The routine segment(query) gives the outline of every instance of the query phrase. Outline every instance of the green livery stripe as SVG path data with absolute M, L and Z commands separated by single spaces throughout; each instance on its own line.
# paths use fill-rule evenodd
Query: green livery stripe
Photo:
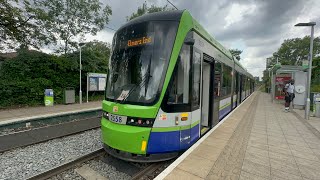
M 165 80 L 164 82 L 162 91 L 159 100 L 155 106 L 160 107 L 162 101 L 165 93 L 166 91 L 171 77 L 180 52 L 180 50 L 184 42 L 184 40 L 187 34 L 193 27 L 193 19 L 191 15 L 188 11 L 184 11 L 181 17 L 181 18 L 177 32 L 175 42 L 173 46 L 172 52 L 170 58 Z
M 190 129 L 199 124 L 200 122 L 200 120 L 199 120 L 195 122 L 190 125 L 183 126 L 167 127 L 156 127 L 152 128 L 151 132 L 166 132 L 177 131 Z
M 231 103 L 227 103 L 227 104 L 221 107 L 219 107 L 219 110 L 221 110 L 231 105 Z
M 189 125 L 185 125 L 187 126 L 180 126 L 180 130 L 187 130 L 191 128 L 191 126 Z
M 191 128 L 192 128 L 200 123 L 200 120 L 196 121 L 195 122 L 191 124 Z

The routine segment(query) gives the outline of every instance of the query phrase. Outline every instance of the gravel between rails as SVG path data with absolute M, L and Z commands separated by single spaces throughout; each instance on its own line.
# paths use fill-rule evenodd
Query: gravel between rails
M 98 173 L 102 176 L 109 180 L 128 180 L 132 177 L 122 172 L 120 172 L 114 167 L 105 163 L 106 162 L 101 161 L 101 159 L 94 159 L 80 165 L 77 167 L 80 167 L 84 165 L 88 165 L 91 169 Z M 85 180 L 77 173 L 76 173 L 74 168 L 73 168 L 55 176 L 50 178 L 49 180 Z
M 0 179 L 25 179 L 31 176 L 54 167 L 88 153 L 98 149 L 102 147 L 101 140 L 100 129 L 87 131 L 79 134 L 56 139 L 34 145 L 16 149 L 2 153 L 0 153 Z

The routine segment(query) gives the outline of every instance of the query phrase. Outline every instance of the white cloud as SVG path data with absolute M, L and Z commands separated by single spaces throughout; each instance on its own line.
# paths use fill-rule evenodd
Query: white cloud
M 111 43 L 114 35 L 114 32 L 108 31 L 109 30 L 104 30 L 99 32 L 98 31 L 97 35 L 93 36 L 94 35 L 86 35 L 85 37 L 85 41 L 87 42 L 95 40 L 106 42 L 107 42 Z
M 225 18 L 226 24 L 224 25 L 224 29 L 228 28 L 231 25 L 242 20 L 243 19 L 245 15 L 249 15 L 253 13 L 255 11 L 256 7 L 254 4 L 244 5 L 236 3 L 237 4 L 232 4 L 228 15 Z
M 207 31 L 227 48 L 235 48 L 243 50 L 240 62 L 255 76 L 261 76 L 265 66 L 265 62 L 266 58 L 272 56 L 273 52 L 277 51 L 283 41 L 290 38 L 303 37 L 310 34 L 310 28 L 304 27 L 294 27 L 295 23 L 303 22 L 316 21 L 317 25 L 315 29 L 315 36 L 320 36 L 320 5 L 319 0 L 269 0 L 265 1 L 249 0 L 204 0 L 200 2 L 192 0 L 186 0 L 182 1 L 174 0 L 170 0 L 180 9 L 188 9 L 194 17 Z M 141 6 L 144 0 L 134 0 L 130 1 L 122 0 L 103 0 L 111 6 L 113 13 L 111 20 L 108 26 L 117 29 L 126 22 L 126 17 L 138 9 L 136 7 Z M 86 36 L 86 41 L 97 40 L 111 43 L 114 32 L 107 30 L 103 30 L 95 36 L 90 35 Z M 150 0 L 146 2 L 150 5 L 154 4 L 162 6 L 169 3 L 162 0 Z

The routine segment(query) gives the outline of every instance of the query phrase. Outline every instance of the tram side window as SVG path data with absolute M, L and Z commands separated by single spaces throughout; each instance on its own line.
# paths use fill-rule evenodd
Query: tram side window
M 215 65 L 214 70 L 215 68 L 214 81 L 214 93 L 215 97 L 219 97 L 220 96 L 221 80 L 221 63 L 217 61 L 215 61 Z
M 234 80 L 234 93 L 235 95 L 238 91 L 238 86 L 237 88 L 239 78 L 238 77 L 238 73 L 235 69 L 233 72 Z
M 246 77 L 246 84 L 244 85 L 246 85 L 245 89 L 248 90 L 249 89 L 249 85 L 250 81 L 249 83 L 249 78 Z
M 232 77 L 232 68 L 226 65 L 223 65 L 223 78 L 221 92 L 221 96 L 226 96 L 231 94 Z
M 193 73 L 192 78 L 193 78 L 192 95 L 192 106 L 195 107 L 199 107 L 200 103 L 200 87 L 201 69 L 201 54 L 197 52 L 196 51 L 194 55 L 193 66 Z
M 168 87 L 169 89 L 169 96 L 167 105 L 168 104 L 188 104 L 189 102 L 189 82 L 190 62 L 190 46 L 184 45 L 181 49 L 180 54 L 178 58 L 176 67 L 174 72 L 172 78 L 171 82 Z
M 245 76 L 243 74 L 241 79 L 242 83 L 242 91 L 245 91 Z

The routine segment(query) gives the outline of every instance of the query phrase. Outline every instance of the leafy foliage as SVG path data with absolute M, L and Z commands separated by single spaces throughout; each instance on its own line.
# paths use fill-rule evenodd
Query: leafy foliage
M 46 0 L 7 0 L 3 1 L 0 1 L 0 39 L 1 41 L 0 50 L 7 50 L 16 49 L 19 47 L 26 48 L 29 46 L 39 48 L 44 45 L 53 44 L 59 47 L 55 50 L 58 52 L 63 52 L 65 54 L 74 50 L 77 45 L 76 40 L 80 38 L 83 39 L 84 35 L 89 33 L 95 35 L 98 31 L 102 30 L 109 21 L 109 16 L 112 14 L 111 7 L 107 5 L 103 5 L 99 0 Z
M 271 62 L 271 65 L 277 64 L 276 63 L 277 56 L 279 61 L 282 65 L 302 65 L 302 61 L 304 60 L 308 60 L 308 57 L 310 49 L 310 36 L 305 36 L 304 38 L 300 38 L 288 39 L 283 42 L 277 52 L 273 53 L 273 56 L 269 58 Z M 320 37 L 317 37 L 314 39 L 313 56 L 316 57 L 320 55 Z
M 239 60 L 240 60 L 240 54 L 244 51 L 237 49 L 231 49 L 229 50 L 231 54 Z
M 63 52 L 65 54 L 71 51 L 69 50 L 74 50 L 77 45 L 76 38 L 83 38 L 85 34 L 89 33 L 95 36 L 97 32 L 103 29 L 105 25 L 109 22 L 109 17 L 112 13 L 111 7 L 107 5 L 102 7 L 103 4 L 98 0 L 49 0 L 38 0 L 35 2 L 35 6 L 42 11 L 41 17 L 45 20 L 40 23 L 46 29 L 52 34 L 53 34 L 56 40 L 60 40 L 64 43 L 57 50 L 57 52 Z
M 22 47 L 26 47 L 30 45 L 36 48 L 38 48 L 42 45 L 48 44 L 49 42 L 53 41 L 53 37 L 49 35 L 47 31 L 39 26 L 38 27 L 38 23 L 41 19 L 40 12 L 36 9 L 32 8 L 31 2 L 26 0 L 7 0 L 3 1 L 0 1 L 0 39 L 1 43 L 0 46 L 0 50 L 14 49 L 20 46 Z
M 268 68 L 276 64 L 277 59 L 277 57 L 280 64 L 285 65 L 302 65 L 302 61 L 304 60 L 308 60 L 309 53 L 310 49 L 310 36 L 306 36 L 303 38 L 298 38 L 288 39 L 283 42 L 277 52 L 274 52 L 272 57 L 267 58 L 268 64 Z M 312 79 L 312 87 L 317 88 L 320 83 L 320 37 L 316 37 L 315 39 L 314 37 L 313 56 L 313 60 Z M 264 74 L 265 83 L 269 80 L 267 73 L 268 72 L 267 70 Z
M 170 8 L 166 5 L 162 7 L 157 7 L 159 6 L 152 5 L 149 7 L 148 7 L 146 2 L 144 2 L 142 6 L 138 7 L 137 11 L 133 13 L 129 16 L 127 16 L 127 21 L 129 21 L 137 17 L 144 15 L 144 14 L 157 12 L 166 11 L 175 10 L 172 8 Z
M 36 51 L 31 51 L 24 49 L 18 50 L 18 56 L 14 58 L 5 60 L 0 67 L 0 76 L 2 77 L 0 80 L 0 108 L 3 107 L 18 105 L 34 105 L 43 104 L 44 89 L 51 88 L 54 90 L 55 103 L 62 103 L 63 97 L 63 90 L 67 87 L 74 87 L 77 93 L 79 90 L 79 52 L 59 56 L 46 54 Z M 95 41 L 87 44 L 83 47 L 82 55 L 83 65 L 83 71 L 82 82 L 83 84 L 82 91 L 86 91 L 86 78 L 85 74 L 88 72 L 94 72 L 107 73 L 107 61 L 110 55 L 110 45 L 103 42 Z M 101 93 L 93 93 L 96 95 L 102 96 L 103 92 Z

